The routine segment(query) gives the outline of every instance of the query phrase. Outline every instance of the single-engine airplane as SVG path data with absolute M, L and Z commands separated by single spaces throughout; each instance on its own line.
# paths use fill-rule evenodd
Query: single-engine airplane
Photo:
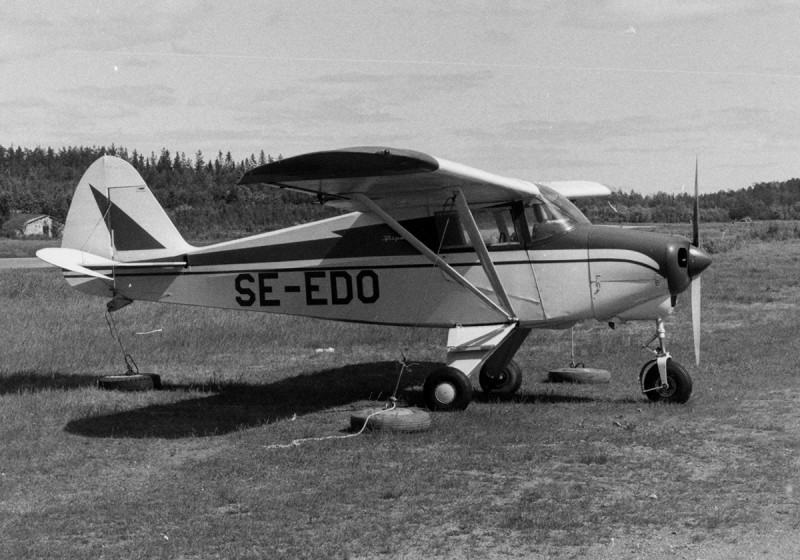
M 323 220 L 204 247 L 190 246 L 182 237 L 136 170 L 123 159 L 105 155 L 91 165 L 78 184 L 66 219 L 61 248 L 40 249 L 38 257 L 61 268 L 69 284 L 82 292 L 107 298 L 109 312 L 139 300 L 294 315 L 362 323 L 448 328 L 446 365 L 427 376 L 423 391 L 426 404 L 433 410 L 466 409 L 473 396 L 471 377 L 476 376 L 483 391 L 508 395 L 520 389 L 522 372 L 512 358 L 533 328 L 565 328 L 588 318 L 615 324 L 627 320 L 655 320 L 655 356 L 640 371 L 641 390 L 652 401 L 687 402 L 693 389 L 689 373 L 666 352 L 664 320 L 672 311 L 678 296 L 690 286 L 699 305 L 700 275 L 712 261 L 699 247 L 695 219 L 695 239 L 594 225 L 568 199 L 609 195 L 610 189 L 598 183 L 579 181 L 536 183 L 505 177 L 410 150 L 379 147 L 359 147 L 294 156 L 254 168 L 245 173 L 238 184 L 260 184 L 312 194 L 321 203 L 352 212 Z M 699 343 L 699 306 L 694 320 L 696 356 Z

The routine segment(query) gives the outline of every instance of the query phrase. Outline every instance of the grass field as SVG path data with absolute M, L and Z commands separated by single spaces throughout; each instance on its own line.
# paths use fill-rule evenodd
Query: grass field
M 38 239 L 34 240 L 24 239 L 8 238 L 0 237 L 0 258 L 13 258 L 34 257 L 36 251 L 42 248 L 60 246 L 60 240 L 44 239 Z
M 701 365 L 694 368 L 687 296 L 667 326 L 669 350 L 693 372 L 695 393 L 687 405 L 652 405 L 638 392 L 637 375 L 648 354 L 639 348 L 651 335 L 652 325 L 630 324 L 613 331 L 596 323 L 575 329 L 577 360 L 613 372 L 609 385 L 574 386 L 545 383 L 547 370 L 570 362 L 570 331 L 535 331 L 516 357 L 526 373 L 521 393 L 508 400 L 477 398 L 464 413 L 433 413 L 433 429 L 419 434 L 366 433 L 356 437 L 309 442 L 289 448 L 270 448 L 300 438 L 345 434 L 352 411 L 385 399 L 394 390 L 402 354 L 415 363 L 400 381 L 403 402 L 419 403 L 421 382 L 443 357 L 445 332 L 342 324 L 135 302 L 114 315 L 125 347 L 143 371 L 161 374 L 166 390 L 144 393 L 112 393 L 94 388 L 96 376 L 124 372 L 122 353 L 104 320 L 104 301 L 68 289 L 57 270 L 0 271 L 0 558 L 795 558 L 800 556 L 800 386 L 793 358 L 800 344 L 797 320 L 800 303 L 800 246 L 790 228 L 768 240 L 718 227 L 713 265 L 704 273 L 703 352 Z

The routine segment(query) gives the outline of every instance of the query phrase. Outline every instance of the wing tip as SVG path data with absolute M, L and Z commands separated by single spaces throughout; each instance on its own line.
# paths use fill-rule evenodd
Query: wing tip
M 610 196 L 613 192 L 611 188 L 598 182 L 581 180 L 567 180 L 565 181 L 555 181 L 538 183 L 541 185 L 552 189 L 569 199 Z

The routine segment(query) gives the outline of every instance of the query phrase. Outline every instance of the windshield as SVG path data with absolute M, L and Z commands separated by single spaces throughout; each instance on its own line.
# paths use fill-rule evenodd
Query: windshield
M 530 234 L 531 243 L 536 244 L 557 235 L 565 233 L 579 224 L 589 224 L 589 220 L 582 214 L 578 208 L 567 199 L 549 187 L 538 185 L 539 189 L 542 195 L 543 201 L 532 199 L 525 202 L 525 215 Z

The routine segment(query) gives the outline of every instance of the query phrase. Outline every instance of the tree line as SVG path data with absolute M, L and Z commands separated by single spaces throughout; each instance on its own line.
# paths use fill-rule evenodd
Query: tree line
M 314 199 L 302 194 L 256 185 L 241 186 L 236 184 L 246 170 L 282 158 L 261 153 L 236 162 L 229 152 L 207 157 L 199 150 L 191 158 L 182 152 L 173 154 L 165 148 L 159 153 L 144 154 L 112 145 L 107 147 L 26 148 L 0 146 L 0 223 L 5 222 L 12 213 L 46 214 L 64 222 L 75 187 L 86 169 L 98 158 L 104 155 L 114 155 L 126 160 L 137 170 L 182 233 L 192 239 L 210 239 L 273 230 L 334 215 L 336 211 L 316 203 Z
M 743 189 L 721 191 L 699 196 L 701 222 L 723 222 L 747 220 L 800 220 L 800 179 L 794 178 L 786 181 L 757 183 Z M 581 200 L 578 205 L 591 221 L 601 223 L 679 223 L 692 221 L 694 196 L 688 193 L 672 194 L 662 193 L 645 196 L 632 191 L 628 193 L 614 192 L 610 197 Z
M 0 223 L 5 222 L 12 213 L 47 214 L 63 222 L 65 218 L 75 186 L 86 169 L 101 155 L 115 155 L 128 161 L 137 169 L 175 223 L 187 237 L 195 239 L 227 237 L 277 229 L 334 215 L 337 211 L 322 206 L 313 198 L 301 194 L 256 185 L 240 186 L 235 184 L 246 170 L 282 158 L 260 153 L 236 162 L 228 151 L 209 157 L 199 151 L 190 157 L 183 153 L 172 153 L 166 148 L 148 155 L 112 145 L 107 147 L 22 148 L 0 146 Z M 700 195 L 701 221 L 720 222 L 742 220 L 800 220 L 800 179 L 795 178 L 781 182 L 757 183 L 747 188 Z M 595 223 L 671 223 L 691 221 L 694 199 L 689 193 L 674 194 L 660 193 L 644 196 L 633 191 L 627 193 L 619 191 L 606 198 L 580 200 L 578 206 Z

